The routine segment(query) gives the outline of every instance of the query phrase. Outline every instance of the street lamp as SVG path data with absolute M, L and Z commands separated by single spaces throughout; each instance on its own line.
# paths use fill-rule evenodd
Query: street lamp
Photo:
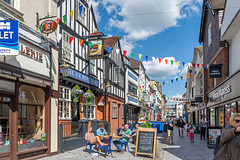
M 109 82 L 109 80 L 105 86 L 108 93 L 109 92 L 109 88 L 111 88 L 111 86 Z
M 63 63 L 60 67 L 60 70 L 62 74 L 64 77 L 68 76 L 70 66 L 67 64 L 66 63 L 64 60 Z

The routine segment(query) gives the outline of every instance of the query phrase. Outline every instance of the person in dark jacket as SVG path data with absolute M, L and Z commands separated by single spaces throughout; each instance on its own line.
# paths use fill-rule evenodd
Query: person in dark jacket
M 177 121 L 177 125 L 179 130 L 179 136 L 181 136 L 182 138 L 183 134 L 184 128 L 185 123 L 182 118 L 182 116 L 179 117 L 181 118 Z
M 220 148 L 219 150 L 214 157 L 213 160 L 240 160 L 240 154 L 239 149 L 240 151 L 240 113 L 236 113 L 232 115 L 230 119 L 230 126 L 229 126 L 222 131 L 220 142 Z

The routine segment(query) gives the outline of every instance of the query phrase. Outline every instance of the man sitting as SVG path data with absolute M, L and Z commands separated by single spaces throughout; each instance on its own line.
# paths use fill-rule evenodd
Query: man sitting
M 119 135 L 122 135 L 122 138 L 114 141 L 113 140 L 113 144 L 117 147 L 119 153 L 120 151 L 121 155 L 123 152 L 124 154 L 124 152 L 121 147 L 121 144 L 124 143 L 128 142 L 131 137 L 132 133 L 133 132 L 129 129 L 129 125 L 127 124 L 125 124 L 121 129 Z
M 96 132 L 96 136 L 100 136 L 107 135 L 107 133 L 105 129 L 105 127 L 102 123 L 100 126 L 101 127 L 97 129 Z M 103 138 L 100 137 L 100 140 L 105 143 L 108 143 L 107 139 Z

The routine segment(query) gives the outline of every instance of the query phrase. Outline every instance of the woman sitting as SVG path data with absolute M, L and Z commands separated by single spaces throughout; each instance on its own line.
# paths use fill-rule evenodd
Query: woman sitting
M 107 144 L 101 142 L 100 138 L 99 137 L 94 135 L 95 134 L 90 131 L 92 131 L 92 127 L 89 127 L 88 130 L 88 132 L 86 132 L 85 137 L 85 139 L 88 143 L 93 144 L 100 146 L 106 146 Z

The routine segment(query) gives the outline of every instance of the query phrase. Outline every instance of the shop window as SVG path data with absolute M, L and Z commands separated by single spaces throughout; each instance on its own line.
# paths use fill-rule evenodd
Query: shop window
M 238 101 L 237 105 L 238 103 L 238 110 L 237 110 L 239 114 L 240 112 L 240 101 Z
M 224 125 L 224 106 L 220 106 L 222 107 L 219 107 L 219 123 L 220 127 L 222 127 L 223 129 Z
M 228 104 L 226 105 L 225 106 L 225 125 L 223 126 L 227 127 L 229 125 L 229 121 L 231 114 L 231 109 L 230 105 L 232 104 Z
M 231 104 L 231 114 L 232 116 L 235 112 L 236 114 L 236 102 L 232 103 Z
M 20 87 L 19 92 L 20 93 L 19 97 L 18 116 L 18 151 L 40 147 L 45 146 L 45 141 L 46 137 L 45 128 L 46 119 L 45 108 L 45 94 L 43 90 L 39 88 L 24 85 Z M 26 100 L 21 100 L 23 99 L 28 99 Z
M 9 147 L 10 141 L 9 134 L 9 130 L 10 126 L 9 125 L 9 121 L 10 99 L 5 97 L 0 97 L 0 153 L 7 152 L 8 152 L 10 151 Z
M 96 64 L 95 66 L 95 60 L 90 60 L 90 73 L 94 75 L 96 75 L 96 66 L 95 68 Z
M 113 107 L 112 114 L 112 118 L 117 118 L 117 103 L 115 102 L 113 102 Z
M 71 89 L 69 88 L 63 87 L 59 87 L 59 119 L 71 119 L 70 110 L 71 112 Z
M 138 87 L 129 81 L 128 84 L 128 93 L 132 94 L 130 93 L 132 93 L 137 96 L 137 91 L 136 87 Z

